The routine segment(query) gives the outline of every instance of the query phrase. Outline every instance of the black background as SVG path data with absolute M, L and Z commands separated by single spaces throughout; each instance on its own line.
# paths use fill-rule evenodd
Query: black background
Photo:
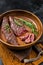
M 43 0 L 0 0 L 0 14 L 1 14 L 6 11 L 14 9 L 21 9 L 30 11 L 34 13 L 41 19 L 41 20 L 43 24 Z M 1 61 L 0 60 L 0 65 L 2 65 Z

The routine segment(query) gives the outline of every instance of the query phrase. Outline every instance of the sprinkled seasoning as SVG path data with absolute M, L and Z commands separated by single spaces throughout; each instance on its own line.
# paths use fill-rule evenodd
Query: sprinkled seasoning
M 9 24 L 6 24 L 5 26 L 8 33 L 10 30 Z

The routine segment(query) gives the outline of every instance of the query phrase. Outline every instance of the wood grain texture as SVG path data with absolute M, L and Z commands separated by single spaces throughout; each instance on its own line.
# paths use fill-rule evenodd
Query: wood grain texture
M 1 57 L 4 64 L 5 65 L 37 65 L 41 62 L 43 62 L 43 56 L 39 57 L 41 58 L 36 61 L 31 63 L 27 63 L 27 64 L 21 62 L 17 59 L 13 53 L 14 52 L 12 52 L 6 47 L 1 43 L 0 44 L 0 57 Z M 32 58 L 37 56 L 37 55 L 33 50 L 27 58 Z
M 31 63 L 28 64 L 22 63 L 18 60 L 10 50 L 1 43 L 0 44 L 0 55 L 4 64 L 5 65 L 31 65 Z

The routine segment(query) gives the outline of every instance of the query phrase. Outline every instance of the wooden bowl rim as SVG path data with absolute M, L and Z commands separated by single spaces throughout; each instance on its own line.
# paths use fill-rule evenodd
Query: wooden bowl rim
M 29 11 L 18 9 L 13 9 L 15 10 L 10 10 L 5 12 L 0 15 L 0 17 L 4 15 L 5 14 L 10 13 L 8 12 L 20 11 L 25 12 L 32 15 L 33 16 L 38 20 L 41 26 L 41 31 L 42 29 L 42 24 L 40 19 L 33 13 Z M 18 45 L 14 45 L 8 44 L 8 43 L 3 41 L 3 40 L 0 39 L 0 43 L 1 42 L 5 44 L 8 46 L 17 47 L 26 47 L 30 45 L 35 44 L 40 38 L 42 34 L 42 30 L 40 34 L 40 35 L 36 40 L 31 43 L 19 46 L 20 45 L 16 46 Z

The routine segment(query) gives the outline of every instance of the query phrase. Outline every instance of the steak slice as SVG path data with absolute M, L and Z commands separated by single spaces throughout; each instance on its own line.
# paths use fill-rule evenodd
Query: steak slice
M 27 32 L 29 33 L 25 33 L 25 35 L 19 37 L 20 39 L 26 43 L 29 43 L 34 41 L 35 37 L 33 33 Z
M 4 17 L 2 22 L 1 31 L 2 33 L 5 37 L 7 41 L 8 42 L 14 45 L 18 45 L 17 40 L 15 36 L 8 23 L 8 18 L 6 17 Z
M 35 37 L 33 33 L 29 33 L 28 36 L 28 37 L 29 38 L 25 39 L 25 43 L 29 43 L 34 41 Z
M 9 16 L 9 19 L 11 27 L 15 34 L 15 35 L 19 36 L 26 32 L 26 30 L 24 26 L 22 25 L 23 26 L 19 26 L 14 22 L 13 18 L 14 19 L 13 17 Z
M 29 34 L 30 33 L 25 33 L 25 35 L 19 37 L 20 39 L 24 41 L 25 40 L 28 38 Z

